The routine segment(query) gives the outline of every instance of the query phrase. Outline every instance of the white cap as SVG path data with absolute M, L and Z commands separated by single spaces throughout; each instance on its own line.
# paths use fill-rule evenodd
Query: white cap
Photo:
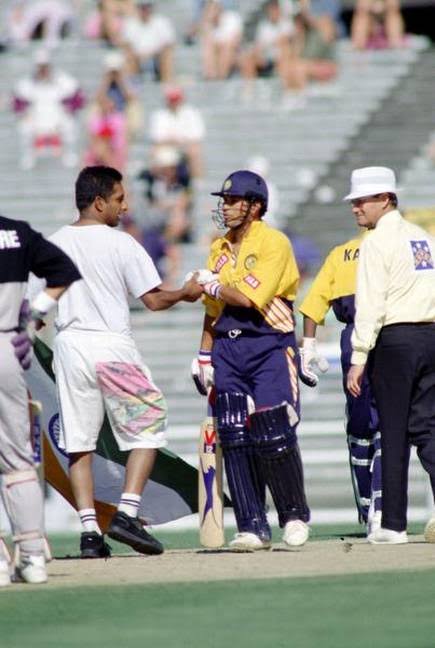
M 351 177 L 351 192 L 342 199 L 347 201 L 368 196 L 372 196 L 383 193 L 388 193 L 397 194 L 398 190 L 396 183 L 396 179 L 394 171 L 387 167 L 365 167 L 353 170 Z
M 114 50 L 107 53 L 104 58 L 104 67 L 108 70 L 112 70 L 117 71 L 121 70 L 124 63 L 124 56 L 122 52 Z

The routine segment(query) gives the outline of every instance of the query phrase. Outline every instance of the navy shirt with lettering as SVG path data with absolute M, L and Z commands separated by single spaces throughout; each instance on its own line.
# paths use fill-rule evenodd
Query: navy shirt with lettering
M 0 331 L 7 331 L 17 327 L 21 304 L 24 297 L 30 271 L 38 277 L 46 279 L 47 287 L 66 286 L 82 277 L 74 264 L 66 254 L 55 245 L 45 239 L 42 235 L 31 228 L 26 222 L 12 220 L 0 215 Z

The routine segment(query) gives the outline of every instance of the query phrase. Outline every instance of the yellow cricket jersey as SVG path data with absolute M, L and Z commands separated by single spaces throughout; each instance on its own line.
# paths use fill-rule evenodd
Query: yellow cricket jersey
M 216 331 L 225 331 L 237 328 L 252 330 L 262 333 L 277 331 L 286 333 L 294 330 L 292 303 L 295 298 L 299 282 L 299 273 L 290 241 L 284 234 L 272 228 L 262 221 L 254 221 L 243 240 L 237 257 L 233 254 L 231 243 L 226 235 L 213 242 L 207 264 L 208 268 L 219 275 L 219 280 L 223 285 L 235 287 L 253 302 L 255 309 L 249 309 L 229 306 L 222 301 L 205 296 L 204 300 L 207 314 L 214 318 Z
M 360 247 L 364 234 L 332 249 L 314 280 L 299 309 L 302 314 L 309 317 L 318 324 L 324 324 L 325 317 L 331 306 L 338 320 L 347 323 L 353 323 L 355 314 L 356 275 Z

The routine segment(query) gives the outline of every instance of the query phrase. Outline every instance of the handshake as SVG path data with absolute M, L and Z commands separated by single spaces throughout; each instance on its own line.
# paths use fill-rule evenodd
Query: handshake
M 204 292 L 211 297 L 215 299 L 219 299 L 220 292 L 222 288 L 222 285 L 219 280 L 219 275 L 207 269 L 201 269 L 187 273 L 184 279 L 185 283 L 189 281 L 193 278 L 196 278 L 197 283 L 203 286 Z

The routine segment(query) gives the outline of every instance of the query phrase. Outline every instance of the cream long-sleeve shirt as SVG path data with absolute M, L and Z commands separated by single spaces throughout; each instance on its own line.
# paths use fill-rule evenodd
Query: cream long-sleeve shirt
M 435 239 L 421 228 L 405 220 L 396 209 L 381 217 L 374 230 L 370 231 L 361 244 L 357 278 L 355 327 L 352 336 L 352 364 L 360 365 L 365 364 L 369 351 L 374 347 L 380 330 L 383 326 L 399 323 L 435 322 Z

